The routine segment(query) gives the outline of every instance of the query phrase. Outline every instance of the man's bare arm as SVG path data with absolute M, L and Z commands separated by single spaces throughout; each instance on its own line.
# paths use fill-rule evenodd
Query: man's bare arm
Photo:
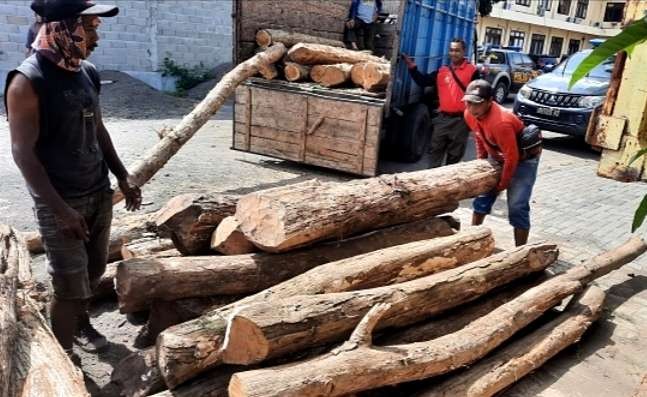
M 17 74 L 10 83 L 7 93 L 7 99 L 12 153 L 14 160 L 30 188 L 54 213 L 61 224 L 61 231 L 77 239 L 87 240 L 89 232 L 82 216 L 68 205 L 54 188 L 42 164 L 36 155 L 35 150 L 40 128 L 39 109 L 39 99 L 30 81 L 23 74 Z

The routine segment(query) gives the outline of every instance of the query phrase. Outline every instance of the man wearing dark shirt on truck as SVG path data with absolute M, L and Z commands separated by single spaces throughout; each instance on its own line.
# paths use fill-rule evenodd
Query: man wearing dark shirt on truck
M 347 40 L 350 44 L 352 49 L 356 50 L 360 49 L 374 51 L 375 23 L 380 12 L 382 12 L 382 0 L 352 0 L 351 5 L 346 23 L 346 28 Z M 358 36 L 361 34 L 363 41 L 358 47 Z
M 445 163 L 449 165 L 459 162 L 464 154 L 469 133 L 469 129 L 465 123 L 463 116 L 465 105 L 462 99 L 467 85 L 472 81 L 481 78 L 477 68 L 465 58 L 466 46 L 465 42 L 459 38 L 455 38 L 450 42 L 449 53 L 450 65 L 443 66 L 436 72 L 429 74 L 424 74 L 419 71 L 415 62 L 405 54 L 401 55 L 407 66 L 413 79 L 419 86 L 433 88 L 438 99 L 439 107 L 439 115 L 433 119 L 433 131 L 429 150 L 430 156 L 430 169 L 441 166 L 446 157 Z

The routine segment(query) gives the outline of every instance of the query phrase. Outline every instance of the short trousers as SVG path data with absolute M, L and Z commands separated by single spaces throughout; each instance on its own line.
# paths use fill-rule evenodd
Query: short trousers
M 516 228 L 526 230 L 530 230 L 530 200 L 537 175 L 538 165 L 540 156 L 522 161 L 521 160 L 507 190 L 508 218 L 511 225 Z M 477 197 L 473 202 L 473 211 L 480 214 L 490 214 L 492 207 L 496 201 L 499 193 L 488 193 Z
M 38 223 L 44 247 L 48 260 L 48 272 L 52 278 L 52 285 L 55 297 L 62 300 L 87 299 L 91 297 L 105 270 L 108 257 L 108 248 L 110 236 L 110 227 L 112 219 L 112 190 L 105 190 L 78 198 L 69 198 L 64 199 L 67 204 L 84 216 L 90 232 L 90 237 L 88 242 L 67 237 L 60 232 L 56 217 L 49 207 L 35 197 L 34 213 Z

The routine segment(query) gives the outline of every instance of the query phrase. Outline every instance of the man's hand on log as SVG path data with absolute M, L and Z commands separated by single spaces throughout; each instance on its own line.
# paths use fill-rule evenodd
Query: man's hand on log
M 135 211 L 140 209 L 142 201 L 141 191 L 140 188 L 133 184 L 126 178 L 118 181 L 119 187 L 126 201 L 125 207 L 127 211 Z

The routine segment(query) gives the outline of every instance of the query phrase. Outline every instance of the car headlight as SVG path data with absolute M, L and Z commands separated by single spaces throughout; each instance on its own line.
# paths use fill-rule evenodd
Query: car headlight
M 519 93 L 520 96 L 527 99 L 529 98 L 532 92 L 532 89 L 525 85 L 520 88 Z
M 578 103 L 579 107 L 586 108 L 593 108 L 597 107 L 602 104 L 605 100 L 606 96 L 582 96 L 578 101 Z

